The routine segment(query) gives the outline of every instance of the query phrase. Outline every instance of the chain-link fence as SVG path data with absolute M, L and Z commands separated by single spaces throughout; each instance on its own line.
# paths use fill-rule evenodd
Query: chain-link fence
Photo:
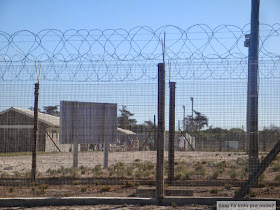
M 16 197 L 117 196 L 155 197 L 158 178 L 163 178 L 165 183 L 162 187 L 165 195 L 205 197 L 233 197 L 242 184 L 248 179 L 249 171 L 247 120 L 248 48 L 244 47 L 245 36 L 249 30 L 249 25 L 242 28 L 228 25 L 222 25 L 212 29 L 205 25 L 195 25 L 185 30 L 174 26 L 165 26 L 156 30 L 146 27 L 137 27 L 128 31 L 120 29 L 116 30 L 71 30 L 64 32 L 56 30 L 44 30 L 38 33 L 19 31 L 13 34 L 0 33 L 0 76 L 1 80 L 0 119 L 0 187 L 1 197 Z M 278 156 L 272 162 L 265 158 L 279 141 L 280 132 L 278 95 L 280 90 L 279 57 L 279 24 L 273 25 L 260 25 L 259 74 L 258 145 L 260 163 L 264 158 L 270 165 L 259 178 L 257 185 L 247 194 L 252 197 L 269 198 L 278 198 L 280 190 L 280 161 Z M 162 62 L 163 52 L 165 56 L 165 81 L 158 81 L 158 64 Z M 165 102 L 158 103 L 160 84 L 164 85 Z M 36 113 L 37 107 L 34 95 L 34 83 L 36 83 L 35 94 L 38 98 L 38 116 Z M 164 121 L 160 121 L 160 107 L 164 112 Z M 158 145 L 163 145 L 163 155 L 158 151 Z M 159 132 L 163 132 L 164 141 L 159 140 Z M 164 158 L 159 165 L 159 152 Z M 35 138 L 37 151 L 33 151 Z M 170 155 L 172 151 L 173 146 L 174 160 Z

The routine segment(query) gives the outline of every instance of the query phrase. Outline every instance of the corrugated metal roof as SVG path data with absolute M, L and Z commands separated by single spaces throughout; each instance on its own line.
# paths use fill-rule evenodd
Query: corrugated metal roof
M 39 121 L 48 125 L 52 127 L 59 127 L 60 123 L 60 118 L 55 116 L 39 112 L 38 115 L 38 119 Z M 9 111 L 15 111 L 22 114 L 32 118 L 34 117 L 34 113 L 33 111 L 20 108 L 16 107 L 12 107 L 8 109 L 1 112 L 0 113 L 1 114 L 3 114 Z
M 117 128 L 118 131 L 128 135 L 134 135 L 137 133 L 132 132 L 132 131 L 120 128 Z

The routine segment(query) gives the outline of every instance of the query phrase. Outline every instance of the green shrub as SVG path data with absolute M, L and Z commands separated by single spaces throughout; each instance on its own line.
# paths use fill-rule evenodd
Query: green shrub
M 210 178 L 214 180 L 216 180 L 218 177 L 220 173 L 219 171 L 215 171 Z
M 230 178 L 232 179 L 236 179 L 238 174 L 237 174 L 236 170 L 231 170 L 230 173 Z
M 94 175 L 99 176 L 103 174 L 102 170 L 102 166 L 100 165 L 96 165 L 93 169 L 92 171 Z
M 9 193 L 13 193 L 14 192 L 14 188 L 12 187 L 10 187 L 8 191 Z
M 186 166 L 181 164 L 180 164 L 176 166 L 175 167 L 174 171 L 175 175 L 175 179 L 183 180 L 184 179 L 190 179 L 190 175 L 191 175 L 189 171 L 188 171 Z
M 245 170 L 240 174 L 240 178 L 243 179 L 247 177 L 248 176 L 248 172 L 245 171 Z
M 151 161 L 147 161 L 143 163 L 142 168 L 144 170 L 154 170 L 155 168 L 155 163 L 149 162 Z
M 74 180 L 73 185 L 80 185 L 80 182 L 79 181 L 75 181 Z
M 261 182 L 258 184 L 259 189 L 260 188 L 263 188 L 267 186 L 265 183 Z
M 195 173 L 196 175 L 200 175 L 204 176 L 205 174 L 205 169 L 201 163 L 199 162 L 198 161 L 195 165 Z
M 1 178 L 5 178 L 9 177 L 9 174 L 5 172 L 4 172 L 1 174 Z
M 70 195 L 69 191 L 68 193 L 67 191 L 64 195 L 65 197 L 69 197 Z
M 130 181 L 126 181 L 125 184 L 125 188 L 129 188 L 137 186 L 136 185 L 136 183 Z
M 216 188 L 212 188 L 214 189 L 210 189 L 209 192 L 211 194 L 217 194 L 219 190 Z
M 120 162 L 116 163 L 116 164 L 111 166 L 109 169 L 110 176 L 112 176 L 117 175 L 118 177 L 123 176 L 124 176 L 125 168 L 126 170 L 126 165 L 124 163 Z
M 173 202 L 172 203 L 172 207 L 175 208 L 177 207 L 177 204 Z
M 151 175 L 150 171 L 144 171 L 143 173 L 143 177 L 149 177 Z
M 88 172 L 88 168 L 84 166 L 80 166 L 79 168 L 81 172 L 81 174 L 86 174 Z
M 249 196 L 252 197 L 256 197 L 257 195 L 257 193 L 251 190 L 249 190 Z
M 50 169 L 50 168 L 45 172 L 48 173 L 51 175 L 54 175 L 58 172 L 54 169 Z
M 138 163 L 134 163 L 131 167 L 127 167 L 127 169 L 130 175 L 131 174 L 133 173 L 134 169 L 136 169 L 135 172 L 135 176 L 139 178 L 140 177 L 148 177 L 155 174 L 155 163 L 153 163 L 149 161 L 144 161 L 146 162 Z
M 83 193 L 87 191 L 87 187 L 81 187 L 81 192 L 83 192 Z
M 69 169 L 70 176 L 71 175 L 75 177 L 78 175 L 78 170 L 77 169 L 72 167 L 72 168 Z M 67 169 L 67 171 L 68 171 L 68 170 Z
M 105 186 L 101 188 L 101 192 L 108 192 L 112 190 L 110 186 Z
M 224 161 L 217 163 L 217 168 L 222 171 L 224 171 L 227 166 L 227 163 Z
M 134 166 L 133 165 L 131 166 L 127 166 L 126 171 L 126 176 L 132 176 L 133 174 Z
M 231 190 L 232 189 L 232 185 L 231 184 L 227 184 L 223 187 L 227 190 Z
M 16 171 L 14 171 L 14 176 L 16 177 L 20 177 L 21 176 L 20 172 Z
M 39 187 L 39 189 L 45 189 L 43 190 L 48 189 L 49 186 L 46 184 L 41 184 Z

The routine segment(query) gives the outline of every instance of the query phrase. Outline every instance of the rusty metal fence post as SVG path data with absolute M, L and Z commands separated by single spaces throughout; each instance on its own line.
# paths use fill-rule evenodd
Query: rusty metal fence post
M 169 114 L 169 131 L 168 158 L 168 181 L 173 182 L 174 180 L 174 152 L 175 134 L 175 87 L 176 83 L 175 82 L 171 82 L 169 83 L 170 89 L 170 95 Z
M 158 117 L 157 148 L 157 155 L 156 176 L 156 198 L 160 200 L 164 197 L 164 150 L 165 130 L 165 64 L 163 63 L 159 63 L 158 66 Z
M 35 87 L 34 96 L 35 96 L 34 101 L 34 122 L 33 134 L 32 151 L 32 163 L 31 176 L 31 180 L 34 181 L 36 180 L 36 176 L 37 160 L 37 150 L 38 132 L 38 109 L 39 91 L 39 82 L 37 83 L 35 83 Z

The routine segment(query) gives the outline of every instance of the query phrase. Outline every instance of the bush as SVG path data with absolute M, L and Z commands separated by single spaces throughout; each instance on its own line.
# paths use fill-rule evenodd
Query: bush
M 4 172 L 1 174 L 1 178 L 5 178 L 9 177 L 9 174 L 5 172 Z
M 231 170 L 230 175 L 231 180 L 232 179 L 236 179 L 237 177 L 237 172 L 235 170 Z
M 107 192 L 111 191 L 111 187 L 109 186 L 105 186 L 101 188 L 101 192 Z
M 174 170 L 175 174 L 175 179 L 183 180 L 184 179 L 190 179 L 190 177 L 191 173 L 188 171 L 186 166 L 181 164 L 179 165 L 177 165 Z
M 221 170 L 222 171 L 224 171 L 227 166 L 226 162 L 224 161 L 217 163 L 217 168 Z
M 216 180 L 217 179 L 219 175 L 219 171 L 215 171 L 211 177 L 210 178 L 214 180 Z
M 39 189 L 45 189 L 43 190 L 48 189 L 49 186 L 47 184 L 43 184 L 39 186 Z
M 136 183 L 130 181 L 126 181 L 125 184 L 125 188 L 129 188 L 137 186 L 136 185 Z
M 83 193 L 87 191 L 87 188 L 85 187 L 81 187 L 81 192 L 83 192 Z
M 205 174 L 205 169 L 201 163 L 199 162 L 198 161 L 195 165 L 195 173 L 196 175 L 200 175 L 204 176 Z
M 256 197 L 257 195 L 257 193 L 253 191 L 249 190 L 249 196 L 252 197 Z
M 8 192 L 11 193 L 15 192 L 14 191 L 14 188 L 12 187 L 10 187 Z
M 102 166 L 100 165 L 96 165 L 92 170 L 93 174 L 97 176 L 99 176 L 103 174 L 102 170 Z
M 232 185 L 231 184 L 227 184 L 223 187 L 227 190 L 231 190 L 232 189 Z
M 74 180 L 73 185 L 80 185 L 80 182 L 79 181 L 75 181 Z
M 212 188 L 214 189 L 210 189 L 209 192 L 211 194 L 217 194 L 219 190 L 216 188 Z

